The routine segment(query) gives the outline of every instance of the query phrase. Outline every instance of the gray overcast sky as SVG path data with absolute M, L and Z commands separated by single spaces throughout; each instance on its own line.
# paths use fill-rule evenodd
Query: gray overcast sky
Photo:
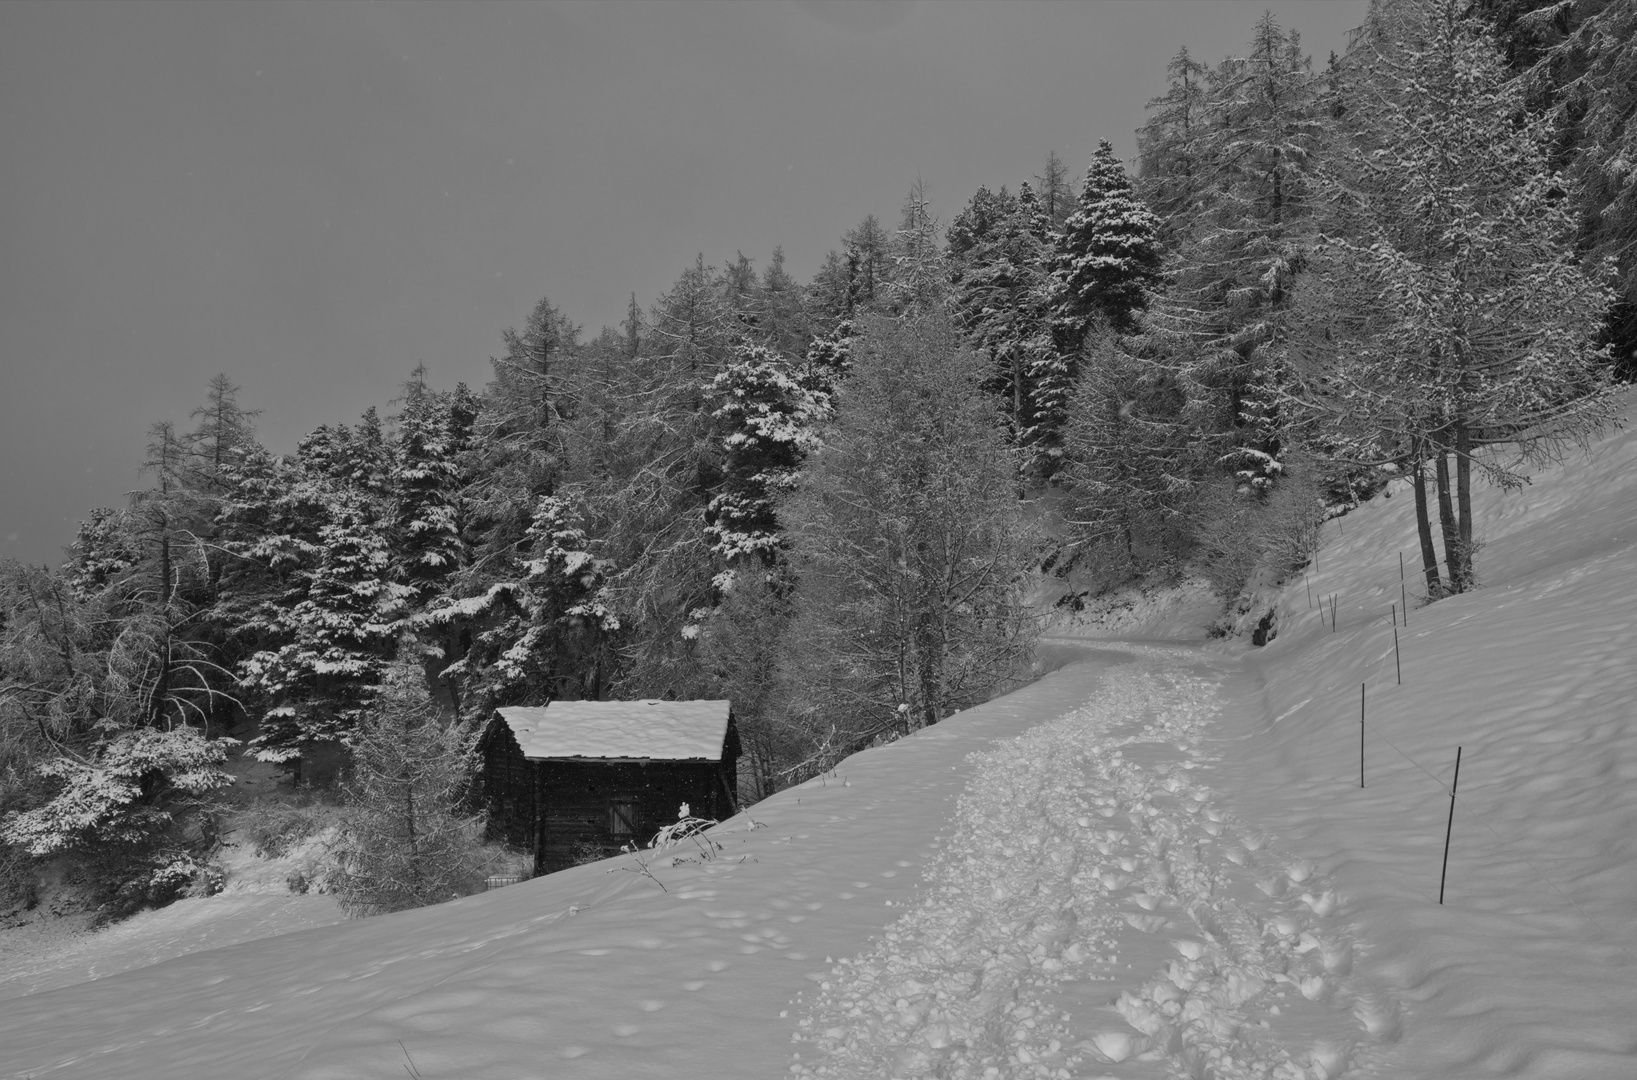
M 425 361 L 436 385 L 484 384 L 504 327 L 519 324 L 543 294 L 591 332 L 621 320 L 630 291 L 646 306 L 699 251 L 718 265 L 743 250 L 760 267 L 781 243 L 791 271 L 804 282 L 843 232 L 872 212 L 891 222 L 910 183 L 923 177 L 945 222 L 979 184 L 1017 186 L 1055 148 L 1077 176 L 1099 137 L 1130 159 L 1146 101 L 1164 90 L 1166 62 L 1182 44 L 1207 63 L 1240 50 L 1264 9 L 1299 31 L 1317 66 L 1365 16 L 1366 0 L 1150 0 L 1056 3 L 885 0 L 619 3 L 12 3 L 0 5 L 0 556 L 55 563 L 84 513 L 135 488 L 146 427 L 159 418 L 183 423 L 217 371 L 240 383 L 267 445 L 289 451 L 301 433 L 387 402 L 416 363 Z

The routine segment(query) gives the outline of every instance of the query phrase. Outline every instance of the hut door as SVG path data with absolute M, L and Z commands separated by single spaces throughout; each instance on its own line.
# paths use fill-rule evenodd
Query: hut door
M 621 797 L 613 799 L 610 803 L 610 832 L 616 839 L 633 839 L 637 833 L 637 801 L 633 798 Z

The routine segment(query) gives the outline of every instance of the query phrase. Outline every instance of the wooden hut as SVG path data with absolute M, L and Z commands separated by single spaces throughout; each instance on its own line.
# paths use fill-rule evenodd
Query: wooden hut
M 533 851 L 536 875 L 615 853 L 627 844 L 645 845 L 660 828 L 677 820 L 684 802 L 695 816 L 723 819 L 737 811 L 737 760 L 741 748 L 728 701 L 558 701 L 542 707 L 500 708 L 482 737 L 483 787 L 492 835 Z

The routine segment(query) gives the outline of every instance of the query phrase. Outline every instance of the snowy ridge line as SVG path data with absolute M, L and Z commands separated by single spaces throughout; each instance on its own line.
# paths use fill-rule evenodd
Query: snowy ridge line
M 830 1080 L 871 1077 L 985 1080 L 1070 1077 L 1125 1061 L 1163 1062 L 1178 1075 L 1226 1080 L 1332 1080 L 1356 1062 L 1361 1033 L 1383 1042 L 1398 1038 L 1398 1006 L 1347 988 L 1354 946 L 1350 935 L 1323 927 L 1341 903 L 1331 889 L 1276 903 L 1288 882 L 1308 882 L 1314 868 L 1300 861 L 1257 883 L 1261 891 L 1239 888 L 1264 839 L 1247 832 L 1233 848 L 1219 845 L 1237 831 L 1188 771 L 1200 767 L 1201 726 L 1219 709 L 1215 686 L 1159 662 L 1113 668 L 1095 700 L 973 757 L 974 773 L 956 806 L 953 831 L 928 864 L 924 896 L 861 954 L 836 965 L 799 1021 L 792 1075 Z M 1122 944 L 1153 955 L 1152 933 L 1192 935 L 1169 943 L 1179 955 L 1133 988 L 1130 971 L 1115 970 Z M 1320 1014 L 1295 1037 L 1327 1036 L 1298 1059 L 1268 1022 L 1293 989 L 1296 1009 Z M 1353 1016 L 1334 1015 L 1350 1002 Z

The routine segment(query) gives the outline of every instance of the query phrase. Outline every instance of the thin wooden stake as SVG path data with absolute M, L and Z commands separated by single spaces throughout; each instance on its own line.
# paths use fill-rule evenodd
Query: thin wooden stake
M 1399 648 L 1399 641 L 1396 624 L 1394 630 L 1395 656 L 1395 669 L 1398 685 L 1402 684 L 1401 662 Z
M 1333 633 L 1337 631 L 1336 600 L 1336 594 L 1332 594 L 1331 601 L 1332 627 Z
M 1311 583 L 1304 572 L 1304 584 L 1306 585 L 1309 608 L 1311 610 L 1313 605 L 1312 602 Z
M 1451 789 L 1451 798 L 1448 823 L 1446 831 L 1446 843 L 1443 861 L 1443 870 L 1441 874 L 1439 904 L 1444 904 L 1445 882 L 1447 878 L 1447 867 L 1455 804 L 1461 754 L 1461 747 L 1458 746 L 1457 758 L 1454 777 Z
M 1360 743 L 1360 786 L 1362 790 L 1365 786 L 1365 684 L 1361 683 Z
M 1404 614 L 1404 625 L 1407 629 L 1407 615 L 1408 611 L 1407 598 L 1407 592 L 1405 582 L 1405 573 L 1403 553 L 1399 552 L 1399 557 L 1401 576 L 1401 602 Z

